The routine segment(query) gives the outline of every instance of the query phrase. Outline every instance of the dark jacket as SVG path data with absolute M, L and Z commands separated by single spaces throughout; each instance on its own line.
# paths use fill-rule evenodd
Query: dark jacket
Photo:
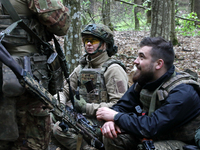
M 140 105 L 139 97 L 139 93 L 134 90 L 135 83 L 129 89 L 119 101 L 111 108 L 119 112 L 114 118 L 114 122 L 122 129 L 126 131 L 131 134 L 137 135 L 139 137 L 153 137 L 162 133 L 169 131 L 178 127 L 188 122 L 200 114 L 200 98 L 198 94 L 191 85 L 185 84 L 181 84 L 176 87 L 171 91 L 166 99 L 164 104 L 149 116 L 146 115 L 142 116 L 137 116 L 135 112 L 135 106 Z M 150 90 L 154 90 L 162 83 L 166 80 L 173 74 L 174 70 L 174 65 L 159 79 L 151 83 L 146 84 L 143 88 Z

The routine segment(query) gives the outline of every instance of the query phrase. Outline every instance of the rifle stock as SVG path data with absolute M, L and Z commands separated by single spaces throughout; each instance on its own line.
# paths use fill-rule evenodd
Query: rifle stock
M 12 57 L 1 43 L 0 44 L 0 61 L 6 65 L 14 72 L 22 86 L 23 86 L 32 94 L 36 96 L 40 101 L 44 103 L 46 108 L 50 109 L 50 113 L 51 112 L 55 115 L 56 119 L 60 120 L 60 121 L 65 123 L 67 127 L 68 126 L 75 129 L 77 132 L 83 135 L 83 137 L 88 144 L 98 149 L 103 150 L 104 150 L 104 146 L 102 142 L 97 138 L 95 132 L 86 126 L 85 126 L 77 121 L 79 120 L 76 118 L 79 114 L 72 110 L 74 112 L 73 113 L 68 110 L 62 110 L 57 104 L 57 99 L 53 96 L 41 85 L 35 80 L 34 79 L 29 72 L 25 71 Z

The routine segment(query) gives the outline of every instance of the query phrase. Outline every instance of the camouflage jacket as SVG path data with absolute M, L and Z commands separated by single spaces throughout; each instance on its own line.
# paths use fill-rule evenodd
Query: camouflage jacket
M 50 41 L 52 36 L 49 34 L 52 33 L 58 35 L 64 35 L 66 34 L 70 24 L 69 10 L 60 2 L 62 1 L 56 1 L 57 3 L 49 2 L 52 0 L 35 0 L 37 1 L 29 0 L 10 0 L 11 3 L 14 8 L 23 21 L 43 40 L 46 41 L 44 42 Z M 31 36 L 23 29 L 21 27 L 17 26 L 18 27 L 14 29 L 9 36 L 6 36 L 3 40 L 4 45 L 11 55 L 19 56 L 29 55 L 27 54 L 39 52 L 36 48 L 34 44 L 36 39 L 35 39 Z M 1 4 L 0 11 L 0 21 L 1 19 L 0 26 L 0 31 L 4 30 L 7 27 L 13 23 L 13 21 L 10 16 Z M 46 1 L 48 1 L 48 6 L 46 2 Z

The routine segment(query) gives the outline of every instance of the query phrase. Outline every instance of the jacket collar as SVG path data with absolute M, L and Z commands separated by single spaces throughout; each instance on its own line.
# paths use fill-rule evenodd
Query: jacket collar
M 157 88 L 164 82 L 172 76 L 175 70 L 174 64 L 165 74 L 155 81 L 148 83 L 146 85 L 145 84 L 143 88 L 151 91 L 155 90 Z
M 108 52 L 104 52 L 102 53 L 96 57 L 90 60 L 90 58 L 88 54 L 86 57 L 87 62 L 89 66 L 89 67 L 96 68 L 98 68 L 102 66 L 104 62 L 106 62 L 109 58 L 108 54 L 106 53 Z

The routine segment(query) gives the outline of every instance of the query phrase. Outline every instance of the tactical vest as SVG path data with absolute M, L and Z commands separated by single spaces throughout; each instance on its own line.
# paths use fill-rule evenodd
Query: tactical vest
M 80 95 L 89 103 L 95 103 L 108 102 L 109 97 L 107 91 L 105 83 L 104 74 L 109 66 L 115 63 L 120 65 L 124 70 L 125 68 L 125 66 L 119 61 L 113 59 L 109 59 L 101 66 L 103 67 L 95 69 L 91 68 L 87 68 L 84 66 L 82 66 L 82 68 L 79 73 L 80 88 L 79 91 Z
M 154 91 L 150 92 L 148 90 L 144 89 L 140 92 L 140 100 L 143 105 L 143 110 L 147 112 L 151 112 L 148 110 L 153 109 L 154 107 L 154 111 L 160 107 L 165 101 L 166 97 L 167 97 L 169 92 L 177 86 L 183 83 L 184 84 L 188 84 L 193 86 L 198 93 L 200 93 L 200 84 L 194 80 L 194 78 L 189 74 L 185 72 L 179 72 L 181 73 L 177 75 L 173 74 L 171 78 L 166 82 L 163 83 L 159 88 Z M 161 135 L 155 139 L 159 140 L 174 139 L 184 141 L 190 141 L 193 139 L 194 139 L 195 132 L 198 127 L 200 123 L 200 115 L 190 121 L 177 129 L 168 133 Z M 153 98 L 151 97 L 156 97 L 155 106 L 152 106 L 152 102 Z M 153 110 L 151 111 L 152 113 L 153 111 Z
M 166 82 L 161 84 L 161 86 L 157 89 L 154 91 L 149 91 L 145 89 L 142 89 L 140 93 L 140 100 L 143 105 L 143 109 L 148 112 L 149 110 L 150 104 L 151 106 L 152 97 L 155 96 L 156 98 L 155 110 L 161 106 L 164 102 L 166 97 L 167 97 L 169 92 L 173 89 L 180 84 L 184 83 L 185 84 L 189 84 L 193 86 L 199 93 L 200 91 L 200 86 L 198 82 L 196 82 L 190 74 L 185 72 L 180 72 L 180 74 L 176 75 L 173 74 L 171 78 Z
M 25 30 L 18 26 L 11 32 L 11 34 L 6 36 L 3 40 L 4 43 L 7 44 L 14 46 L 21 46 L 29 44 L 34 44 L 35 42 L 35 38 L 31 37 Z M 36 20 L 32 18 L 24 16 L 20 16 L 27 25 L 41 38 L 45 41 L 49 41 L 48 36 L 46 31 L 45 33 L 45 29 L 43 25 L 41 24 Z M 10 16 L 11 15 L 0 15 L 0 32 L 4 30 L 10 25 L 14 22 L 13 21 Z

